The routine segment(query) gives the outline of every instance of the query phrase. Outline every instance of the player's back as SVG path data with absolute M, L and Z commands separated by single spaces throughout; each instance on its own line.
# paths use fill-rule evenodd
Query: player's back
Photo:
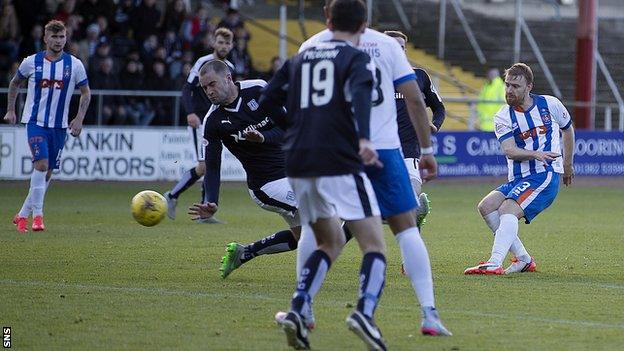
M 372 80 L 372 72 L 367 68 L 370 58 L 346 42 L 333 40 L 320 43 L 297 55 L 287 62 L 288 86 L 287 109 L 289 113 L 285 147 L 287 151 L 287 175 L 293 177 L 311 177 L 354 173 L 362 170 L 362 164 L 358 154 L 358 141 L 350 101 L 351 101 L 350 82 L 362 80 Z
M 413 70 L 400 46 L 395 39 L 375 30 L 367 28 L 359 39 L 358 48 L 369 55 L 375 65 L 375 90 L 373 94 L 373 106 L 371 112 L 371 140 L 376 149 L 395 149 L 399 147 L 398 130 L 396 118 L 396 106 L 394 97 L 395 87 L 411 79 L 415 79 L 415 75 Z M 301 45 L 300 52 L 317 43 L 331 39 L 331 33 L 328 29 L 316 34 Z

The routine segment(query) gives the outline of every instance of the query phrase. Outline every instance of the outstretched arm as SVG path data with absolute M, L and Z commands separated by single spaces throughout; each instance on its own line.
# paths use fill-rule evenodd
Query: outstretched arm
M 505 138 L 501 143 L 501 147 L 506 156 L 510 159 L 516 161 L 538 160 L 546 164 L 551 162 L 562 155 L 552 151 L 541 151 L 527 150 L 517 147 L 513 138 Z
M 9 85 L 9 89 L 7 101 L 7 111 L 4 117 L 4 120 L 11 124 L 15 124 L 17 119 L 16 117 L 15 106 L 19 88 L 23 83 L 27 79 L 21 78 L 19 74 L 16 74 L 11 81 Z

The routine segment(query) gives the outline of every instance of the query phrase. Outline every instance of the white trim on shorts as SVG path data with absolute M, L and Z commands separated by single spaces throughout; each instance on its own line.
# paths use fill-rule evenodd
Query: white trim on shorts
M 302 223 L 314 223 L 319 219 L 337 217 L 347 221 L 358 220 L 374 216 L 380 216 L 380 211 L 372 185 L 365 173 L 303 178 L 288 178 L 297 198 L 299 205 L 299 213 Z
M 204 161 L 205 157 L 205 147 L 203 142 L 204 138 L 204 123 L 201 123 L 198 128 L 194 128 L 190 126 L 186 126 L 191 136 L 193 143 L 195 151 L 197 163 L 198 162 Z
M 267 183 L 258 190 L 253 190 L 249 189 L 249 194 L 256 204 L 265 210 L 279 214 L 286 221 L 290 228 L 301 226 L 301 224 L 297 208 L 298 206 L 296 198 L 294 193 L 287 178 L 282 178 Z
M 419 158 L 404 158 L 404 162 L 406 166 L 411 184 L 415 194 L 417 197 L 416 190 L 416 182 L 420 187 L 422 184 L 422 180 L 421 175 L 419 169 Z

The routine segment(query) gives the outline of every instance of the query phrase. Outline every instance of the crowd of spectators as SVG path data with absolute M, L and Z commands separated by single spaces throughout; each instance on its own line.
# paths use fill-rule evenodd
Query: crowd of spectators
M 215 10 L 222 2 L 193 1 L 194 8 L 189 0 L 0 0 L 1 15 L 0 22 L 0 73 L 2 85 L 6 87 L 24 57 L 45 49 L 42 39 L 44 23 L 52 19 L 62 20 L 66 25 L 68 41 L 64 50 L 81 59 L 87 70 L 91 89 L 102 89 L 180 91 L 193 64 L 201 56 L 211 54 L 215 28 L 226 27 L 234 33 L 234 47 L 228 58 L 236 66 L 235 79 L 262 77 L 267 78 L 268 72 L 263 74 L 255 70 L 247 46 L 250 36 L 237 10 L 229 8 L 216 26 Z M 102 120 L 104 124 L 171 124 L 173 104 L 172 99 L 137 97 L 110 96 L 103 99 Z M 88 113 L 89 118 L 94 118 L 95 113 Z

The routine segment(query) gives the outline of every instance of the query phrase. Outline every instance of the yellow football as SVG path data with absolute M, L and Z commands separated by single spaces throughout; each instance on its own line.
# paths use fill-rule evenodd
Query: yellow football
M 149 190 L 145 190 L 140 192 L 133 197 L 131 203 L 131 209 L 134 219 L 141 225 L 149 227 L 156 225 L 162 221 L 167 211 L 167 204 L 165 198 L 157 192 Z

